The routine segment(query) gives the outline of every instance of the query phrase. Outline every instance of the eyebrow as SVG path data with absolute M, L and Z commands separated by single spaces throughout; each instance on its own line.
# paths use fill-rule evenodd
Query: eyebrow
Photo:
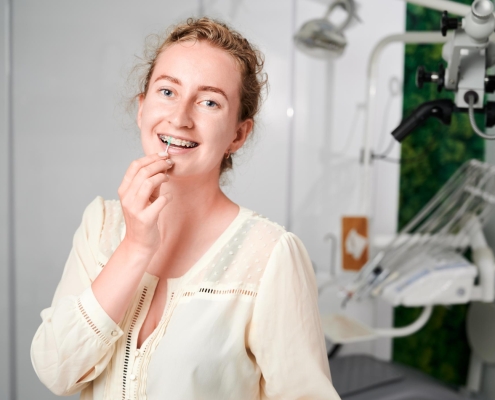
M 225 97 L 226 100 L 228 100 L 228 96 L 226 94 L 222 89 L 216 87 L 203 85 L 198 87 L 199 92 L 200 91 L 204 91 L 217 93 Z M 161 75 L 156 78 L 154 82 L 156 82 L 159 80 L 167 80 L 180 86 L 182 86 L 182 84 L 180 80 L 174 77 L 166 75 Z

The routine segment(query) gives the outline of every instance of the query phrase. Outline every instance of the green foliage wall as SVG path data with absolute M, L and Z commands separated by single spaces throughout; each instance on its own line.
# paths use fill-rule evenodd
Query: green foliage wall
M 484 141 L 472 132 L 467 114 L 453 114 L 451 126 L 446 126 L 436 119 L 432 119 L 412 133 L 402 144 L 399 211 L 399 227 L 402 228 L 433 196 L 464 161 L 475 158 L 482 160 L 484 156 Z M 466 380 L 469 352 L 465 331 L 465 318 L 467 306 L 436 307 L 427 326 L 417 333 L 408 337 L 394 340 L 393 352 L 394 360 L 417 368 L 449 384 L 456 385 L 464 385 Z M 439 62 L 446 65 L 441 56 L 442 45 L 407 45 L 405 51 L 404 95 L 403 112 L 405 118 L 423 102 L 443 98 L 453 98 L 453 94 L 445 91 L 438 93 L 434 84 L 426 84 L 421 90 L 415 86 L 415 77 L 417 66 L 424 65 L 427 71 L 438 71 Z M 407 31 L 440 31 L 440 12 L 412 5 L 407 5 Z M 395 326 L 403 326 L 409 324 L 417 318 L 421 310 L 401 307 L 395 310 Z M 483 127 L 483 118 L 477 120 L 479 126 Z M 471 4 L 470 0 L 460 1 L 460 3 Z

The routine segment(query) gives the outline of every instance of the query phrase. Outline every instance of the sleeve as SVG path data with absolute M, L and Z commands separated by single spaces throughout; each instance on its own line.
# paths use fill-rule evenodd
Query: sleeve
M 42 323 L 37 330 L 31 345 L 31 360 L 36 373 L 43 384 L 54 393 L 58 395 L 72 395 L 82 390 L 105 369 L 113 354 L 116 341 L 124 334 L 119 326 L 110 318 L 99 304 L 91 289 L 91 284 L 97 274 L 97 250 L 105 213 L 104 200 L 99 196 L 85 208 L 81 224 L 76 231 L 73 238 L 73 246 L 67 259 L 62 277 L 57 287 L 51 306 L 41 312 Z
M 336 400 L 340 399 L 332 384 L 324 337 L 318 307 L 318 294 L 316 280 L 310 259 L 302 242 L 293 233 L 285 233 L 274 248 L 261 281 L 253 313 L 249 336 L 249 345 L 261 370 L 261 400 L 292 400 L 301 399 L 324 400 Z

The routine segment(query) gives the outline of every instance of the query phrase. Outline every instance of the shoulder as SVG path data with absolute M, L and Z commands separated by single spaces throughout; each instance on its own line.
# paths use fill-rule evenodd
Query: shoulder
M 268 293 L 281 290 L 285 287 L 295 291 L 300 290 L 300 285 L 311 286 L 311 290 L 316 290 L 313 266 L 309 255 L 303 243 L 296 234 L 289 232 L 281 225 L 253 211 L 244 209 L 244 217 L 242 223 L 238 228 L 223 251 L 219 255 L 213 266 L 209 271 L 214 275 L 217 283 L 240 282 L 247 288 L 257 293 Z
M 96 196 L 86 207 L 83 214 L 83 223 L 103 228 L 107 224 L 111 224 L 121 219 L 122 213 L 121 205 L 119 200 L 107 200 L 100 196 Z
M 278 239 L 286 233 L 285 227 L 256 212 L 249 209 L 241 206 L 241 212 L 244 216 L 244 225 L 249 228 L 250 233 L 254 236 L 258 236 L 259 239 Z
M 279 241 L 288 233 L 285 228 L 285 227 L 256 212 L 241 206 L 241 212 L 243 216 L 242 221 L 242 225 L 240 225 L 236 234 L 236 237 L 251 248 L 253 249 L 252 254 L 262 252 L 265 256 L 269 256 Z
M 305 248 L 302 242 L 294 233 L 287 231 L 285 227 L 256 212 L 241 206 L 241 210 L 245 215 L 245 223 L 250 229 L 250 235 L 261 241 L 270 241 L 282 248 L 284 245 L 294 247 L 300 247 Z
M 253 250 L 252 255 L 263 253 L 266 259 L 275 259 L 281 256 L 307 256 L 307 252 L 303 243 L 295 234 L 286 230 L 285 227 L 254 211 L 241 207 L 241 211 L 245 214 L 244 222 L 238 231 L 244 238 L 243 242 L 249 245 Z

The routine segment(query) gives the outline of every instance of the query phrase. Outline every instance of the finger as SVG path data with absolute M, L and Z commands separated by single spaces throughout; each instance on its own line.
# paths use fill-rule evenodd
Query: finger
M 160 196 L 160 192 L 161 184 L 158 184 L 153 191 L 149 197 L 148 202 L 154 203 L 153 202 Z M 164 178 L 164 182 L 162 183 L 165 183 L 169 181 L 169 175 L 166 173 L 164 173 L 165 177 Z
M 139 210 L 144 210 L 148 205 L 151 200 L 151 202 L 155 201 L 159 194 L 160 185 L 164 183 L 169 179 L 167 174 L 163 172 L 154 175 L 144 180 L 135 197 L 133 203 L 135 207 Z M 155 193 L 153 197 L 153 193 Z
M 134 202 L 143 188 L 146 188 L 142 185 L 146 182 L 146 180 L 155 175 L 162 173 L 166 174 L 173 164 L 173 161 L 169 160 L 158 160 L 156 162 L 146 166 L 141 169 L 134 178 L 133 181 L 129 187 L 125 197 L 129 198 L 133 202 Z M 151 194 L 146 190 L 146 194 L 150 195 Z M 153 191 L 154 187 L 150 190 Z M 145 204 L 147 205 L 147 201 Z
M 142 215 L 144 219 L 148 220 L 152 220 L 157 219 L 158 215 L 163 208 L 172 201 L 173 198 L 171 193 L 166 193 L 158 197 L 152 204 L 142 211 Z
M 170 169 L 173 164 L 173 161 L 168 159 L 164 160 L 160 159 L 152 163 L 145 166 L 140 169 L 131 182 L 129 182 L 128 186 L 125 192 L 125 197 L 129 203 L 134 203 L 135 200 L 139 192 L 142 188 L 143 183 L 150 177 L 160 173 L 166 173 Z M 120 194 L 123 189 L 119 188 L 119 196 Z
M 169 159 L 169 155 L 163 156 L 159 156 L 158 153 L 155 153 L 132 161 L 125 174 L 122 182 L 119 188 L 119 192 L 126 193 L 129 187 L 138 173 L 142 168 L 161 160 Z

